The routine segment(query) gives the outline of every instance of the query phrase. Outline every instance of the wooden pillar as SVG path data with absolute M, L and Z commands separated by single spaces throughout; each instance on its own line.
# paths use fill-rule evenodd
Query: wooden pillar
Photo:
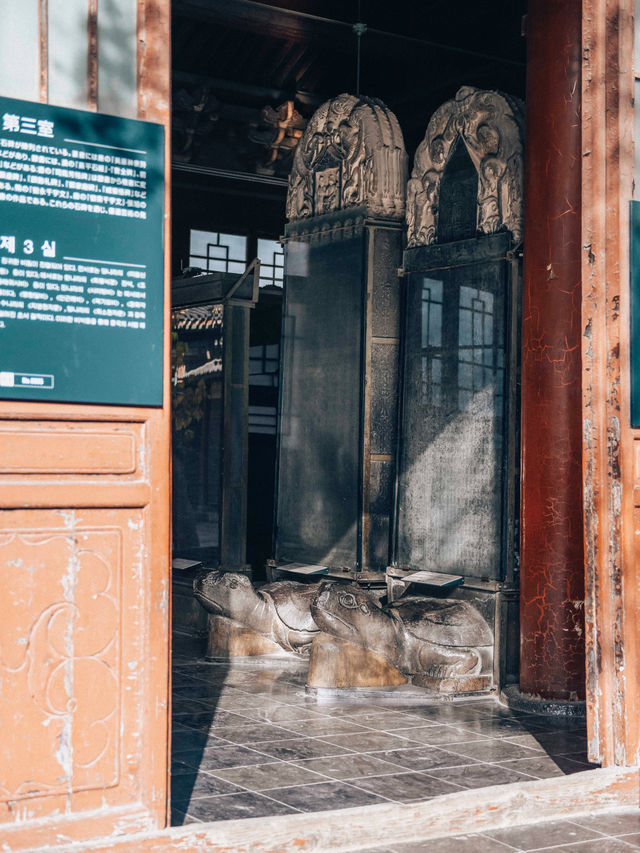
M 638 162 L 639 141 L 637 118 L 640 102 L 640 43 L 634 60 L 634 0 L 584 0 L 582 96 L 583 100 L 582 159 L 583 182 L 582 249 L 583 271 L 583 448 L 586 562 L 586 642 L 588 741 L 590 759 L 606 765 L 637 765 L 640 761 L 640 567 L 638 543 L 640 527 L 640 431 L 630 423 L 630 327 L 629 200 L 639 199 Z M 635 20 L 636 40 L 639 22 Z
M 522 366 L 521 664 L 520 687 L 523 692 L 553 699 L 584 698 L 584 589 L 581 443 L 581 131 L 580 118 L 581 0 L 531 0 L 527 20 L 528 51 L 524 277 L 523 290 Z

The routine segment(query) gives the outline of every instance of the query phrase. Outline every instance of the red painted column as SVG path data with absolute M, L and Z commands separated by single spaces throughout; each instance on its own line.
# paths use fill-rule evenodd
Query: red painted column
M 581 0 L 530 0 L 527 21 L 528 39 L 525 214 L 522 348 L 522 496 L 521 519 L 521 692 L 553 699 L 583 698 L 585 681 L 584 630 L 584 586 L 581 449 L 581 156 L 580 100 L 581 94 Z

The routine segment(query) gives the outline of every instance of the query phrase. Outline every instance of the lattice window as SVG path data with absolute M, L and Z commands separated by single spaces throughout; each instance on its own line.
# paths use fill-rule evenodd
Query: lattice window
M 283 282 L 284 250 L 279 241 L 259 238 L 258 240 L 257 253 L 261 263 L 259 283 L 261 287 L 269 285 L 273 286 L 282 287 Z
M 269 344 L 267 345 L 256 345 L 250 347 L 249 380 L 249 385 L 258 385 L 270 387 L 278 387 L 279 364 L 280 348 L 279 344 Z
M 248 432 L 252 434 L 257 434 L 276 435 L 277 415 L 277 410 L 275 406 L 248 405 Z
M 224 272 L 241 274 L 245 271 L 247 263 L 247 237 L 242 235 L 228 234 L 217 232 L 207 232 L 191 229 L 190 234 L 190 252 L 189 265 L 201 269 L 206 272 Z

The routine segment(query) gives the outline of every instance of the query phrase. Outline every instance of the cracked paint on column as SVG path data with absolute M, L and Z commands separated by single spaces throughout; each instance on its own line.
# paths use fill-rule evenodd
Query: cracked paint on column
M 532 0 L 528 15 L 527 170 L 523 299 L 522 400 L 521 691 L 546 698 L 571 699 L 584 698 L 584 586 L 581 453 L 581 303 L 580 76 L 581 4 L 576 0 L 559 4 L 553 0 Z

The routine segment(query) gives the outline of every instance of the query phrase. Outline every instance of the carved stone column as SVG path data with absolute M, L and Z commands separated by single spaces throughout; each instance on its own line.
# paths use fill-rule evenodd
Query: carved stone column
M 581 447 L 581 193 L 580 98 L 581 4 L 578 0 L 530 0 L 528 18 L 527 157 L 522 347 L 522 514 L 521 565 L 521 691 L 551 699 L 576 699 L 584 696 L 584 599 Z

